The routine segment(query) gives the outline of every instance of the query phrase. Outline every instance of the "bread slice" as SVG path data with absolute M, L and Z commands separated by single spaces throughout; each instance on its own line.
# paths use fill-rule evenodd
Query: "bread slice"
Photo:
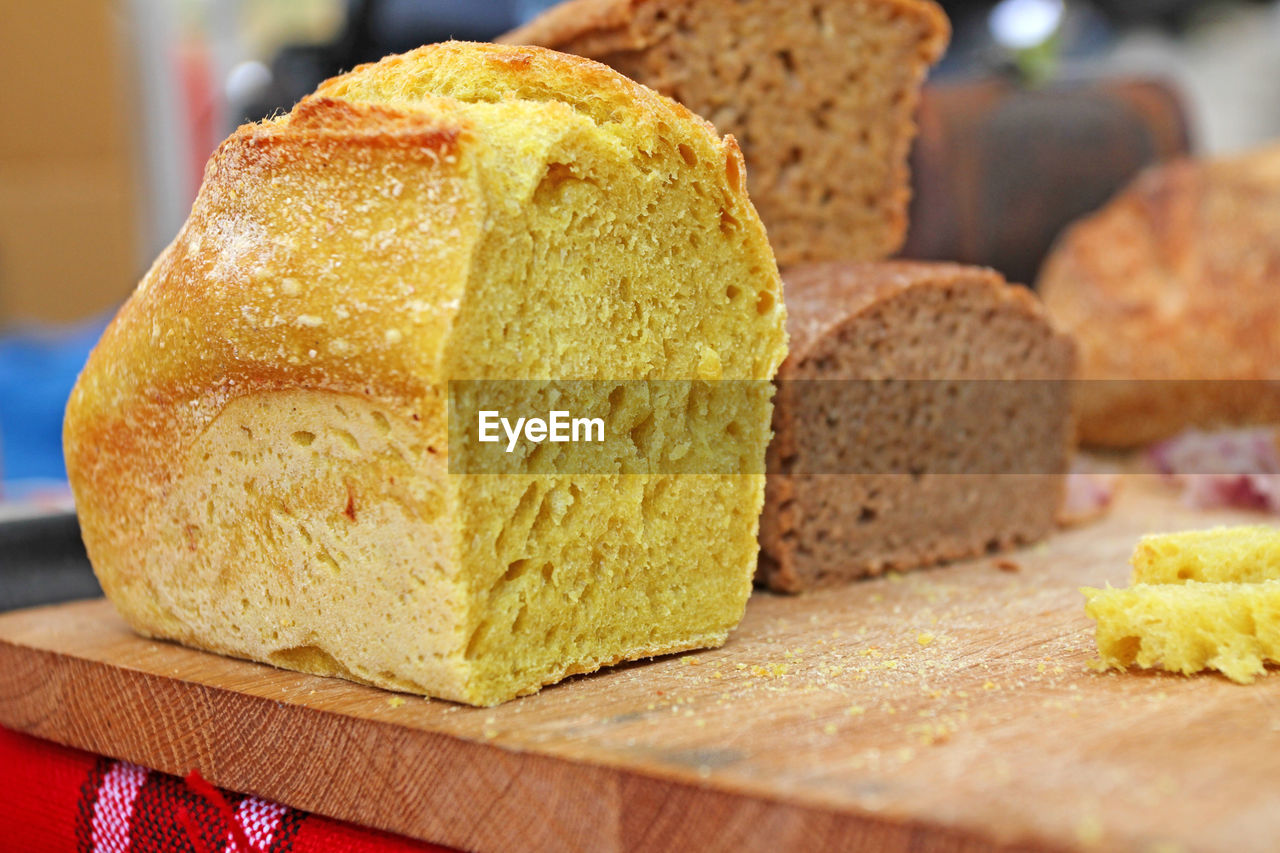
M 949 264 L 889 262 L 876 264 L 814 265 L 785 271 L 792 350 L 779 373 L 762 540 L 761 579 L 775 590 L 794 591 L 960 558 L 1038 539 L 1052 530 L 1063 492 L 1071 439 L 1068 382 L 1074 366 L 1073 342 L 1053 330 L 1034 296 L 1024 288 L 1009 285 L 993 270 Z
M 737 138 L 747 159 L 750 189 L 781 264 L 834 260 L 878 260 L 894 254 L 905 238 L 909 197 L 908 153 L 916 130 L 913 117 L 925 72 L 943 55 L 950 33 L 948 20 L 936 3 L 921 0 L 569 0 L 502 39 L 512 43 L 542 45 L 597 59 L 681 102 Z
M 305 671 L 481 705 L 498 703 L 563 678 L 623 660 L 722 643 L 743 612 L 756 562 L 771 379 L 786 350 L 780 282 L 764 231 L 747 197 L 739 151 L 686 109 L 593 62 L 538 49 L 447 42 L 389 58 L 326 82 L 288 115 L 238 129 L 212 158 L 189 220 L 106 332 L 72 393 L 65 424 L 65 451 L 86 543 L 103 588 L 131 625 L 147 635 Z M 749 379 L 764 392 L 745 395 L 736 448 L 756 460 L 752 475 L 452 474 L 447 397 L 455 380 L 590 379 L 586 404 L 636 410 L 621 380 L 698 378 Z M 611 470 L 622 471 L 645 450 L 623 432 Z
M 1097 621 L 1096 639 L 1102 666 L 1121 669 L 1134 665 L 1188 674 L 1207 669 L 1218 670 L 1234 681 L 1247 684 L 1265 671 L 1265 662 L 1280 662 L 1280 579 L 1253 584 L 1188 582 L 1180 584 L 1140 584 L 1124 589 L 1084 589 L 1087 616 Z
M 1144 173 L 1102 209 L 1067 230 L 1043 265 L 1038 287 L 1054 320 L 1079 339 L 1082 359 L 1078 414 L 1082 442 L 1094 445 L 1130 448 L 1162 439 L 1191 426 L 1207 427 L 1280 422 L 1280 301 L 1275 298 L 1276 269 L 1280 269 L 1280 143 L 1244 155 L 1216 160 L 1179 160 Z
M 1280 579 L 1280 529 L 1263 525 L 1222 527 L 1204 530 L 1148 535 L 1141 538 L 1131 559 L 1134 584 L 1172 584 L 1190 581 L 1205 582 L 1241 582 L 1246 583 Z

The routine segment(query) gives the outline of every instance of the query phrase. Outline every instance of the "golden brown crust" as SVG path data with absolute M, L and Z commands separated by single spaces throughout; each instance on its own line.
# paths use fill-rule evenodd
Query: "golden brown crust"
M 338 276 L 348 257 L 363 254 L 359 239 L 337 230 L 351 208 L 377 203 L 405 209 L 401 222 L 439 222 L 441 232 L 475 229 L 481 213 L 464 202 L 471 125 L 442 98 L 429 105 L 355 103 L 340 96 L 350 81 L 378 74 L 392 81 L 430 56 L 435 62 L 477 52 L 493 64 L 491 88 L 542 85 L 547 100 L 567 101 L 602 120 L 619 107 L 655 128 L 664 120 L 694 121 L 711 131 L 710 125 L 681 106 L 589 59 L 533 48 L 448 43 L 424 47 L 329 80 L 285 117 L 240 128 L 221 144 L 206 167 L 204 188 L 181 232 L 159 258 L 99 342 L 70 401 L 65 440 L 73 478 L 92 478 L 82 484 L 85 494 L 106 495 L 135 478 L 146 478 L 145 491 L 171 477 L 172 459 L 164 444 L 196 434 L 229 399 L 276 388 L 299 387 L 368 394 L 396 401 L 406 414 L 414 414 L 425 392 L 419 365 L 432 361 L 448 311 L 452 293 L 382 293 L 358 288 L 358 276 Z M 467 261 L 430 236 L 410 239 L 436 251 L 385 258 L 404 271 L 403 280 L 429 289 L 441 270 Z M 375 186 L 365 178 L 392 165 L 441 177 L 429 200 L 393 179 Z M 389 343 L 387 333 L 405 321 L 404 303 L 423 303 L 415 319 L 436 329 Z M 80 417 L 80 412 L 119 410 L 127 400 L 142 406 L 125 417 Z M 289 282 L 334 281 L 333 289 L 288 293 Z M 301 235 L 291 247 L 267 236 L 267 225 Z M 130 458 L 147 458 L 149 465 L 121 472 L 118 465 Z M 174 425 L 175 404 L 201 399 Z M 137 454 L 100 452 L 100 448 L 146 447 Z M 364 308 L 342 319 L 343 303 L 358 303 Z M 723 141 L 731 161 L 740 157 L 732 140 Z M 453 232 L 453 246 L 465 253 L 465 239 Z M 334 353 L 334 339 L 350 344 L 348 351 Z M 252 184 L 266 189 L 250 195 L 241 191 Z
M 105 444 L 75 430 L 105 428 L 112 419 L 74 417 L 83 409 L 109 412 L 127 400 L 155 410 L 145 417 L 129 417 L 130 444 L 145 443 L 152 432 L 172 428 L 170 411 L 215 389 L 216 397 L 202 401 L 199 414 L 180 418 L 194 431 L 231 398 L 272 389 L 297 386 L 372 394 L 399 402 L 409 413 L 425 390 L 414 364 L 422 354 L 390 346 L 377 317 L 335 317 L 344 302 L 369 299 L 388 321 L 404 312 L 384 295 L 346 290 L 356 282 L 343 281 L 341 291 L 301 290 L 304 280 L 335 278 L 322 272 L 340 265 L 349 253 L 352 235 L 331 234 L 341 222 L 340 203 L 362 195 L 335 191 L 343 177 L 392 162 L 411 170 L 455 171 L 467 125 L 424 114 L 315 98 L 305 100 L 284 120 L 241 127 L 218 148 L 206 168 L 204 187 L 184 228 L 156 262 L 97 344 L 70 402 L 70 447 L 92 453 L 99 447 L 121 447 L 122 435 Z M 456 186 L 435 208 L 445 221 L 466 215 Z M 267 224 L 296 226 L 294 246 L 264 233 Z M 310 320 L 321 312 L 340 325 L 322 330 Z M 369 195 L 390 198 L 397 185 L 371 186 Z M 334 220 L 318 227 L 309 222 L 316 212 L 333 214 Z M 163 467 L 169 453 L 153 456 L 155 466 Z M 334 351 L 334 338 L 349 344 Z M 253 195 L 242 190 L 250 184 L 259 189 Z
M 1054 320 L 1079 337 L 1084 380 L 1079 395 L 1081 439 L 1090 444 L 1131 447 L 1166 437 L 1185 427 L 1280 420 L 1280 397 L 1271 389 L 1247 381 L 1280 379 L 1280 304 L 1273 296 L 1280 263 L 1280 145 L 1239 157 L 1206 161 L 1181 160 L 1147 171 L 1101 210 L 1068 228 L 1045 263 L 1038 285 Z M 1238 380 L 1234 382 L 1173 382 L 1169 380 Z
M 152 633 L 177 633 L 126 590 L 159 582 L 137 574 L 138 556 L 159 548 L 147 509 L 182 473 L 186 450 L 233 400 L 285 388 L 324 390 L 377 399 L 420 423 L 432 405 L 416 366 L 431 355 L 405 341 L 391 344 L 387 331 L 404 322 L 403 297 L 360 288 L 361 271 L 349 265 L 367 239 L 343 231 L 347 212 L 365 204 L 400 208 L 405 222 L 432 221 L 473 230 L 476 213 L 465 203 L 460 166 L 470 128 L 444 108 L 434 114 L 311 97 L 284 118 L 239 128 L 214 152 L 188 222 L 157 260 L 98 342 L 70 398 L 64 428 L 64 447 L 86 545 L 104 588 L 136 628 Z M 421 273 L 449 251 L 421 251 L 422 258 L 387 257 L 389 273 L 402 272 L 404 281 L 430 283 L 436 279 Z M 369 175 L 402 171 L 440 179 L 436 201 L 417 197 L 416 188 L 367 180 Z M 447 303 L 447 293 L 419 293 L 434 306 Z M 421 336 L 428 349 L 438 335 Z
M 401 238 L 402 249 L 369 254 L 374 235 L 352 224 L 359 208 L 377 211 L 362 222 L 436 222 L 444 231 L 475 232 L 478 215 L 466 193 L 468 125 L 443 109 L 433 114 L 317 99 L 304 101 L 289 117 L 238 129 L 213 155 L 189 220 L 154 265 L 96 345 L 69 401 L 63 442 L 84 539 L 102 586 L 132 625 L 150 634 L 190 639 L 184 626 L 157 601 L 164 577 L 145 568 L 148 556 L 173 546 L 159 532 L 170 519 L 156 516 L 182 479 L 189 449 L 231 401 L 294 387 L 380 400 L 390 415 L 419 423 L 424 444 L 443 443 L 443 405 L 429 393 L 419 365 L 432 359 L 444 325 L 449 294 L 434 290 L 430 271 L 466 265 L 465 244 Z M 418 285 L 414 295 L 361 284 L 380 281 L 383 275 Z M 395 175 L 409 172 L 434 182 L 435 188 L 401 185 Z M 431 310 L 405 312 L 405 297 L 419 300 Z M 362 263 L 381 267 L 376 275 Z
M 425 61 L 447 64 L 455 60 L 473 63 L 478 55 L 486 65 L 477 75 L 476 87 L 456 94 L 463 100 L 497 100 L 508 98 L 565 103 L 602 125 L 616 120 L 613 110 L 624 110 L 631 120 L 655 125 L 665 119 L 679 122 L 694 121 L 714 134 L 713 125 L 681 104 L 619 74 L 608 65 L 583 56 L 552 50 L 543 46 L 447 42 L 429 45 L 359 66 L 348 72 L 320 83 L 315 95 L 342 98 L 350 93 L 353 84 L 367 90 L 380 90 L 387 99 L 396 101 L 398 92 L 409 98 L 426 85 L 424 81 L 413 82 Z

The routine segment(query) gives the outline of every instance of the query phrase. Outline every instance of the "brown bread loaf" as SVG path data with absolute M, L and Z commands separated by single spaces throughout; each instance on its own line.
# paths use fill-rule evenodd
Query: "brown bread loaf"
M 1208 161 L 1180 160 L 1147 172 L 1098 212 L 1078 222 L 1065 233 L 1042 269 L 1038 287 L 1055 322 L 1076 335 L 1080 345 L 1082 379 L 1077 398 L 1081 442 L 1119 448 L 1141 445 L 1175 434 L 1182 429 L 1280 421 L 1280 333 L 1280 300 L 1275 292 L 1280 274 L 1280 144 L 1242 156 Z
M 765 510 L 761 523 L 762 558 L 759 580 L 779 591 L 795 591 L 965 557 L 1039 539 L 1054 528 L 1070 452 L 1069 379 L 1074 369 L 1074 346 L 1069 338 L 1054 331 L 1033 293 L 1005 282 L 994 270 L 950 264 L 888 262 L 812 265 L 784 271 L 792 350 L 779 373 Z
M 515 44 L 537 44 L 596 59 L 679 101 L 737 138 L 747 162 L 750 193 L 766 226 L 780 264 L 830 260 L 877 260 L 893 254 L 904 241 L 909 193 L 908 153 L 916 130 L 913 115 L 925 73 L 941 56 L 949 38 L 949 23 L 938 5 L 926 0 L 811 0 L 570 0 L 501 39 Z

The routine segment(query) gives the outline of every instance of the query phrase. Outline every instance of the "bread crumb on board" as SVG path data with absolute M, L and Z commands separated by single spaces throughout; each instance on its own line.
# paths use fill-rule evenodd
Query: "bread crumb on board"
M 1096 814 L 1087 814 L 1078 821 L 1075 828 L 1077 841 L 1084 847 L 1097 847 L 1104 839 L 1104 828 L 1100 819 Z

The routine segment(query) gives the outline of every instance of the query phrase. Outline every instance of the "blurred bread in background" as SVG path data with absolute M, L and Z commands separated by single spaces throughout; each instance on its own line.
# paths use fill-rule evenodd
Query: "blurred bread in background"
M 1098 212 L 1083 219 L 1066 231 L 1045 263 L 1038 286 L 1053 319 L 1079 340 L 1082 380 L 1077 395 L 1080 436 L 1086 444 L 1116 447 L 1139 446 L 1188 428 L 1280 421 L 1280 287 L 1280 143 L 1238 156 L 1204 160 L 1183 159 L 1147 171 Z
M 1147 166 L 1189 153 L 1192 133 L 1183 94 L 1172 81 L 1154 76 L 1082 76 L 1028 88 L 1011 78 L 997 76 L 932 82 L 924 88 L 916 118 L 920 133 L 911 153 L 912 193 L 909 230 L 901 257 L 923 260 L 947 260 L 995 267 L 1012 281 L 1034 281 L 1044 258 L 1062 229 L 1081 216 L 1095 211 Z
M 915 131 L 913 116 L 926 72 L 943 54 L 951 31 L 941 7 L 928 0 L 857 0 L 798 3 L 787 0 L 569 0 L 499 40 L 510 43 L 540 45 L 596 59 L 677 100 L 737 138 L 747 162 L 750 194 L 767 228 L 780 265 L 809 261 L 882 259 L 896 252 L 905 238 L 910 190 L 908 154 Z

